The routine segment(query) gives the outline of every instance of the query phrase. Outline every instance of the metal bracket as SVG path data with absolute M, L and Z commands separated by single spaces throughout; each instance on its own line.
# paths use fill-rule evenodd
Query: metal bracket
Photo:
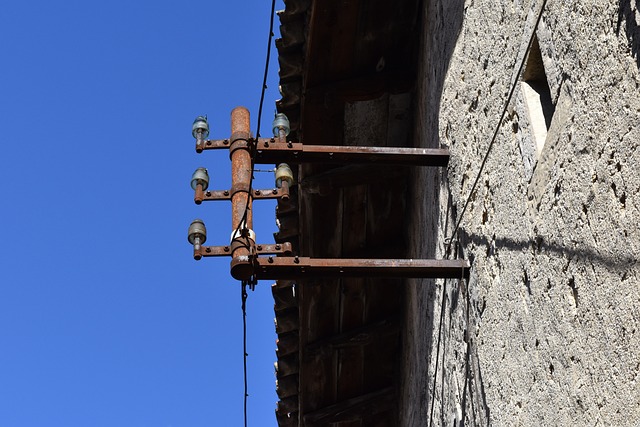
M 200 204 L 204 201 L 230 201 L 233 195 L 230 190 L 210 190 L 198 192 L 196 189 L 194 200 L 196 204 Z M 289 196 L 289 192 L 281 188 L 252 190 L 252 198 L 255 200 L 275 199 L 282 198 L 286 200 Z
M 394 165 L 430 166 L 441 167 L 447 166 L 449 159 L 449 149 L 441 148 L 378 147 L 346 146 L 310 145 L 294 142 L 276 142 L 275 138 L 249 139 L 249 144 L 255 146 L 255 155 L 253 160 L 255 164 L 271 164 L 284 162 L 293 164 L 308 163 L 370 163 Z M 229 148 L 230 144 L 229 140 L 206 140 L 201 148 L 196 147 L 196 151 Z
M 290 279 L 310 277 L 396 277 L 419 278 L 457 278 L 469 276 L 470 264 L 468 260 L 380 259 L 343 259 L 313 258 L 292 256 L 292 244 L 256 245 L 250 231 L 252 227 L 252 200 L 257 199 L 289 198 L 288 182 L 283 181 L 283 188 L 249 191 L 252 177 L 251 164 L 292 163 L 335 163 L 425 166 L 447 166 L 449 159 L 449 149 L 435 149 L 396 147 L 377 147 L 310 145 L 285 141 L 285 133 L 281 129 L 279 138 L 250 138 L 249 111 L 239 106 L 231 112 L 231 138 L 222 140 L 207 140 L 196 146 L 196 151 L 219 149 L 229 149 L 232 166 L 232 190 L 205 191 L 198 183 L 194 199 L 197 204 L 207 201 L 220 200 L 230 200 L 232 207 L 232 229 L 247 231 L 234 238 L 230 246 L 194 246 L 194 258 L 221 256 L 231 256 L 231 275 L 236 279 L 251 282 L 263 279 Z
M 254 257 L 253 262 L 253 274 L 257 280 L 268 279 L 272 280 L 285 279 L 293 279 L 313 277 L 392 277 L 415 278 L 453 278 L 468 277 L 470 270 L 469 260 L 398 259 L 331 259 L 300 257 L 274 257 L 262 258 Z M 239 263 L 244 261 L 233 259 L 232 264 L 232 276 L 234 272 L 234 262 Z M 233 276 L 237 279 L 242 280 L 247 278 Z
M 232 256 L 232 246 L 201 246 L 200 250 L 194 250 L 194 259 L 198 260 L 204 257 L 209 257 Z M 291 255 L 292 251 L 291 243 L 286 242 L 281 244 L 255 245 L 255 251 L 257 255 Z

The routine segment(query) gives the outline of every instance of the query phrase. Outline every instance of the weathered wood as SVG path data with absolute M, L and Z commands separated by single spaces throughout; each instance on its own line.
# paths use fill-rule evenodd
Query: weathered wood
M 298 330 L 299 328 L 299 323 L 298 312 L 297 308 L 293 308 L 279 313 L 275 319 L 275 325 L 276 333 L 279 335 Z
M 395 387 L 388 387 L 383 389 L 345 400 L 340 402 L 303 415 L 305 426 L 322 425 L 327 425 L 331 423 L 355 420 L 381 412 L 388 410 L 395 406 L 396 398 Z
M 276 412 L 281 415 L 286 417 L 290 413 L 298 411 L 298 396 L 297 395 L 282 399 L 277 402 L 277 407 Z
M 283 355 L 277 350 L 278 359 L 276 363 L 275 362 L 276 377 L 286 376 L 299 373 L 299 359 L 298 352 L 296 351 L 290 354 Z
M 278 353 L 279 357 L 283 357 L 298 351 L 299 345 L 299 337 L 297 332 L 289 332 L 291 333 L 279 334 L 276 341 Z
M 298 412 L 288 412 L 280 411 L 276 410 L 276 418 L 280 427 L 295 427 L 299 426 L 299 417 Z
M 298 375 L 290 375 L 285 377 L 281 377 L 276 380 L 276 391 L 280 399 L 283 399 L 289 397 L 294 396 L 298 394 Z
M 360 347 L 375 343 L 382 337 L 389 335 L 394 335 L 399 333 L 401 324 L 399 317 L 394 317 L 356 328 L 326 338 L 307 345 L 305 349 L 305 357 L 309 358 L 321 356 L 326 356 L 335 350 L 351 347 Z
M 297 306 L 297 300 L 292 286 L 284 287 L 278 287 L 274 284 L 271 288 L 274 301 L 274 309 L 276 313 L 280 312 L 284 310 L 293 308 Z

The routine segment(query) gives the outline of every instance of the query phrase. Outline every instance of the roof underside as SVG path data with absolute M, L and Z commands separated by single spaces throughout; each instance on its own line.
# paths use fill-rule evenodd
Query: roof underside
M 416 66 L 417 20 L 420 1 L 412 0 L 335 1 L 287 0 L 285 11 L 280 13 L 282 39 L 278 41 L 282 98 L 276 106 L 292 120 L 292 138 L 307 144 L 386 146 L 412 146 L 411 126 L 413 117 L 412 94 Z M 342 427 L 395 425 L 401 350 L 400 333 L 403 302 L 402 279 L 328 279 L 298 281 L 280 281 L 273 286 L 278 338 L 278 419 L 280 426 L 338 425 Z M 352 165 L 333 166 L 316 164 L 299 166 L 297 196 L 287 205 L 279 204 L 277 214 L 281 226 L 275 240 L 292 242 L 301 256 L 353 258 L 401 258 L 406 256 L 403 229 L 409 169 Z

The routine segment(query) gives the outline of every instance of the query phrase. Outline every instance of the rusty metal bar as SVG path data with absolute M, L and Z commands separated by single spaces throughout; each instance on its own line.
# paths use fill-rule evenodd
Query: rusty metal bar
M 255 251 L 257 255 L 291 255 L 292 251 L 292 246 L 290 242 L 280 243 L 282 244 L 255 245 Z M 200 251 L 194 251 L 194 254 L 198 254 L 201 257 L 207 257 L 232 256 L 232 247 L 230 246 L 201 246 Z
M 284 143 L 272 138 L 261 138 L 249 141 L 256 144 L 257 152 L 253 163 L 260 164 L 268 164 L 284 162 L 294 164 L 319 162 L 324 163 L 342 164 L 349 163 L 371 163 L 392 165 L 423 166 L 431 166 L 442 167 L 447 166 L 449 159 L 449 150 L 444 148 L 375 147 L 314 145 L 308 145 L 290 142 Z M 229 140 L 209 140 L 204 143 L 203 150 L 229 148 Z
M 201 192 L 201 194 L 196 191 L 194 198 L 195 203 L 199 204 L 205 201 L 223 201 L 232 199 L 232 195 L 230 190 L 206 190 L 208 191 Z M 252 190 L 253 199 L 276 199 L 281 197 L 285 200 L 289 193 L 283 189 L 274 188 L 272 189 Z
M 470 269 L 470 262 L 465 260 L 383 259 L 353 259 L 290 257 L 254 257 L 253 262 L 253 272 L 244 271 L 249 276 L 243 276 L 235 273 L 232 268 L 232 276 L 239 280 L 245 280 L 253 274 L 257 280 L 268 279 L 272 280 L 323 277 L 395 277 L 418 278 L 459 278 L 463 276 L 468 277 Z M 246 260 L 233 258 L 231 266 Z
M 258 142 L 256 155 L 254 161 L 259 164 L 266 164 L 282 162 L 295 164 L 319 162 L 324 163 L 370 163 L 400 165 L 427 166 L 447 166 L 449 159 L 449 149 L 418 148 L 396 147 L 328 146 L 322 145 L 305 145 L 301 143 L 273 143 L 273 140 L 261 138 Z
M 229 149 L 230 143 L 229 139 L 222 140 L 206 140 L 201 148 L 196 143 L 196 152 L 200 154 L 203 150 L 224 149 Z

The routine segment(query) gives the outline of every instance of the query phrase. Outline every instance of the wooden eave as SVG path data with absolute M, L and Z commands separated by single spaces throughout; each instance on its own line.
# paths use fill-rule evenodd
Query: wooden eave
M 412 146 L 412 93 L 414 82 L 419 2 L 415 0 L 336 1 L 287 0 L 285 11 L 280 13 L 282 39 L 278 41 L 282 98 L 277 104 L 278 110 L 287 114 L 292 124 L 291 138 L 307 144 L 401 146 Z M 339 425 L 343 427 L 396 425 L 401 352 L 400 334 L 403 302 L 402 279 L 363 278 L 335 280 L 317 279 L 296 282 L 282 280 L 273 285 L 278 338 L 277 387 L 279 398 L 276 414 L 280 426 Z M 317 165 L 300 165 L 297 171 L 299 190 L 292 206 L 277 206 L 280 229 L 276 241 L 293 241 L 296 252 L 302 256 L 356 258 L 405 258 L 404 216 L 410 170 L 352 165 L 333 166 Z

